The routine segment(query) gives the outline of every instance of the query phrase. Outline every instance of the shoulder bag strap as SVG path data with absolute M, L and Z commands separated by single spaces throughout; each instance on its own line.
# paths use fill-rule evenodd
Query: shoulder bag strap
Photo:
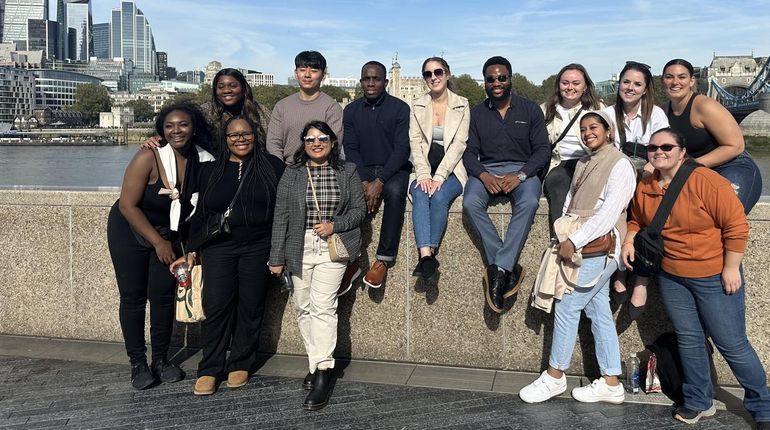
M 559 142 L 564 138 L 580 115 L 583 109 L 582 107 L 581 107 L 569 122 L 561 134 L 551 145 L 551 151 L 553 151 L 558 143 Z
M 225 218 L 229 217 L 229 215 L 234 205 L 235 201 L 241 190 L 242 186 L 246 179 L 250 171 L 252 165 L 250 163 L 246 169 L 239 184 L 233 197 L 226 209 L 224 215 Z
M 310 184 L 314 202 L 317 210 L 319 214 L 319 220 L 321 216 L 321 212 L 319 204 L 317 198 L 316 192 L 313 181 L 311 176 L 312 176 L 310 171 L 309 166 L 306 165 L 307 172 L 308 176 L 308 180 L 309 184 Z
M 694 169 L 701 164 L 690 160 L 683 163 L 672 180 L 648 228 L 651 232 L 660 233 L 672 209 L 675 202 L 688 178 Z

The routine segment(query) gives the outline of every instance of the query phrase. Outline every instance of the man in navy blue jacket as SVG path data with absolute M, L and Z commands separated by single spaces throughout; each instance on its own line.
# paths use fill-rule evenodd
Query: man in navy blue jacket
M 486 300 L 491 309 L 499 314 L 503 311 L 504 299 L 517 293 L 525 271 L 517 263 L 531 227 L 539 202 L 541 191 L 540 173 L 550 161 L 550 146 L 542 112 L 537 104 L 512 93 L 511 84 L 512 69 L 509 61 L 502 57 L 491 57 L 484 65 L 485 89 L 489 98 L 472 108 L 468 142 L 463 161 L 469 177 L 465 187 L 463 202 L 463 210 L 481 239 L 487 261 L 486 282 Z M 487 212 L 489 201 L 494 196 L 504 196 L 510 199 L 512 206 L 512 215 L 504 239 L 500 237 Z
M 381 287 L 389 265 L 394 262 L 397 254 L 405 215 L 406 197 L 409 177 L 412 167 L 409 161 L 410 152 L 409 135 L 409 105 L 385 92 L 387 71 L 384 65 L 375 61 L 369 61 L 362 68 L 360 81 L 365 96 L 352 102 L 344 110 L 343 117 L 344 133 L 343 144 L 346 160 L 356 164 L 362 181 L 368 213 L 375 214 L 384 200 L 384 207 L 378 247 L 376 253 L 376 259 L 364 277 L 364 283 L 374 288 Z M 344 292 L 347 281 L 357 270 L 357 264 L 351 263 L 340 290 Z

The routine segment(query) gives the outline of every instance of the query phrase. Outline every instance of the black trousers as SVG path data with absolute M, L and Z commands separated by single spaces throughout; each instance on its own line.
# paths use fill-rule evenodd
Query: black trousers
M 150 301 L 150 328 L 152 353 L 152 360 L 165 359 L 168 350 L 173 327 L 176 281 L 166 265 L 159 261 L 154 249 L 143 246 L 136 239 L 127 221 L 120 212 L 117 201 L 110 210 L 107 226 L 108 245 L 116 276 L 120 296 L 119 317 L 127 354 L 132 365 L 146 361 L 145 330 L 145 312 L 147 301 Z
M 379 241 L 376 253 L 376 258 L 384 262 L 390 262 L 395 260 L 398 252 L 405 215 L 406 201 L 409 182 L 409 173 L 404 171 L 398 171 L 383 185 L 382 197 L 384 204 Z M 380 169 L 379 165 L 375 170 L 376 174 Z
M 264 311 L 264 303 L 269 281 L 267 262 L 269 258 L 269 243 L 259 244 L 227 240 L 202 249 L 203 275 L 204 284 L 202 296 L 203 309 L 206 317 L 201 326 L 201 334 L 203 346 L 203 357 L 198 367 L 198 376 L 221 376 L 226 372 L 238 370 L 251 370 L 255 360 Z M 227 359 L 228 346 L 231 352 Z
M 563 208 L 574 174 L 578 159 L 571 160 L 563 161 L 558 165 L 550 169 L 544 180 L 543 187 L 543 193 L 549 205 L 549 229 L 551 239 L 556 237 L 553 226 L 556 219 L 560 218 L 562 214 Z

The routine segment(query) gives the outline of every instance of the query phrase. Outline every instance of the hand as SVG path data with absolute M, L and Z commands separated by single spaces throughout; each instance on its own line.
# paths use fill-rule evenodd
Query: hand
M 269 271 L 270 269 L 271 274 L 277 277 L 281 275 L 284 269 L 284 265 L 279 265 L 277 266 L 269 266 Z
M 428 194 L 432 197 L 433 195 L 439 191 L 443 183 L 443 180 L 435 180 L 435 179 L 431 181 L 431 187 Z
M 377 211 L 380 205 L 381 199 L 381 195 L 384 185 L 384 183 L 378 178 L 372 181 L 364 183 L 364 194 L 365 200 L 367 205 L 368 213 L 373 213 Z
M 427 194 L 431 194 L 430 191 L 432 187 L 432 180 L 430 178 L 426 179 L 417 180 L 414 188 L 418 188 Z
M 621 260 L 626 268 L 631 271 L 633 271 L 633 264 L 635 256 L 635 250 L 634 245 L 632 241 L 628 242 L 623 242 L 621 249 Z
M 184 256 L 182 256 L 173 261 L 169 266 L 169 269 L 172 274 L 176 271 L 176 269 L 178 266 L 187 262 L 187 258 Z M 189 261 L 188 264 L 189 266 Z
M 489 193 L 494 195 L 503 192 L 503 190 L 499 182 L 499 177 L 491 175 L 489 172 L 484 172 L 479 175 L 479 178 Z
M 520 185 L 521 181 L 516 174 L 508 174 L 501 177 L 500 182 L 502 189 L 505 194 L 509 194 Z
M 333 232 L 333 227 L 334 229 L 333 223 L 329 222 L 322 222 L 324 223 L 315 224 L 313 227 L 314 232 L 319 236 L 323 238 L 330 236 Z
M 742 287 L 742 282 L 741 275 L 738 267 L 732 268 L 724 267 L 721 276 L 721 278 L 724 290 L 727 295 L 731 295 L 738 291 Z
M 654 168 L 649 161 L 648 163 L 646 163 L 641 174 L 641 179 L 644 179 L 650 176 L 654 173 Z
M 151 136 L 142 143 L 140 147 L 142 149 L 151 149 L 158 148 L 161 146 L 162 138 L 159 136 Z
M 575 248 L 573 242 L 568 239 L 557 245 L 558 249 L 558 254 L 561 259 L 571 262 L 572 257 L 575 253 Z
M 172 264 L 175 260 L 175 254 L 171 243 L 167 240 L 163 239 L 161 242 L 154 246 L 156 254 L 161 262 L 168 265 Z

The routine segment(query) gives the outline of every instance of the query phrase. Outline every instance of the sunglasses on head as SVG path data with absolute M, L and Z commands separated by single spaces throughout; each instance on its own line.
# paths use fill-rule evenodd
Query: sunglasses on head
M 493 83 L 497 80 L 499 82 L 505 82 L 509 79 L 508 75 L 499 75 L 497 76 L 486 76 L 485 79 L 486 83 L 492 84 Z
M 659 149 L 663 151 L 664 152 L 669 152 L 673 150 L 673 148 L 678 147 L 678 145 L 668 144 L 656 145 L 652 144 L 648 144 L 647 147 L 647 152 L 655 152 Z
M 320 143 L 324 144 L 328 144 L 330 141 L 330 136 L 326 135 L 312 136 L 308 135 L 303 137 L 303 140 L 304 144 L 308 145 L 313 144 L 317 139 Z
M 444 71 L 441 67 L 432 71 L 428 70 L 423 71 L 422 76 L 425 79 L 430 79 L 433 75 L 437 78 L 444 76 Z

